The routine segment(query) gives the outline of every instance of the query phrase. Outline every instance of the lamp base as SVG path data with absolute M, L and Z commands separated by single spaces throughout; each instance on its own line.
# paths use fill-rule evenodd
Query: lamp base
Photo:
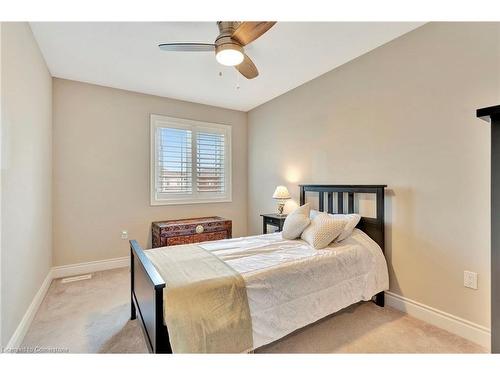
M 282 216 L 284 215 L 283 212 L 285 204 L 284 202 L 278 202 L 277 207 L 278 215 Z

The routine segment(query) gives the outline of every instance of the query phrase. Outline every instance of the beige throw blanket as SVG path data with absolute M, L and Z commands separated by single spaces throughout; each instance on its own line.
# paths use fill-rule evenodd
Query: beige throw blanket
M 168 328 L 171 345 L 174 353 L 217 353 L 244 352 L 253 349 L 252 334 L 252 326 L 248 303 L 245 283 L 242 276 L 221 260 L 209 252 L 196 245 L 182 245 L 151 250 L 145 252 L 167 284 L 164 290 L 164 321 Z

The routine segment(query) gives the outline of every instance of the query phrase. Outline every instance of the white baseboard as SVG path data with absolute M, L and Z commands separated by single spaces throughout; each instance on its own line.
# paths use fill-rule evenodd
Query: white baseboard
M 73 276 L 129 266 L 130 261 L 130 257 L 126 256 L 126 257 L 117 258 L 105 260 L 88 262 L 54 267 L 50 270 L 37 293 L 31 303 L 22 319 L 8 343 L 6 349 L 11 349 L 20 347 L 29 328 L 51 284 L 52 280 L 64 277 Z
M 129 266 L 130 262 L 130 257 L 127 256 L 123 257 L 104 260 L 87 262 L 81 263 L 62 266 L 52 267 L 52 278 L 55 279 L 65 277 L 73 276 L 107 270 L 125 267 Z
M 488 328 L 429 306 L 391 292 L 385 292 L 385 297 L 386 305 L 406 313 L 411 316 L 448 331 L 478 344 L 490 350 L 491 344 L 491 330 Z
M 40 288 L 33 299 L 22 319 L 12 336 L 7 344 L 7 349 L 18 348 L 20 347 L 25 336 L 46 294 L 50 286 L 52 281 L 52 277 L 51 270 L 50 269 Z

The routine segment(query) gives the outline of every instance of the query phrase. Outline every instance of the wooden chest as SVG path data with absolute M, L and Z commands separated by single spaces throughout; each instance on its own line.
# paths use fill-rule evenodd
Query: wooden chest
M 232 221 L 220 217 L 214 216 L 212 217 L 205 217 L 163 221 L 152 223 L 152 247 L 154 248 L 175 245 L 187 244 L 208 241 L 227 239 L 232 237 Z

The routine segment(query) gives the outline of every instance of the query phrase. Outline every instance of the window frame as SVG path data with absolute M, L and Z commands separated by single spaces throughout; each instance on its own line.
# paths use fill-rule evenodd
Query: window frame
M 177 118 L 162 115 L 150 114 L 150 206 L 173 205 L 215 203 L 232 202 L 232 149 L 231 132 L 232 128 L 230 125 Z M 167 193 L 157 193 L 156 188 L 158 140 L 156 136 L 158 128 L 170 128 L 191 130 L 191 151 L 192 155 L 191 159 L 192 163 L 191 169 L 192 173 L 192 194 L 176 194 L 175 197 L 166 197 Z M 225 191 L 223 194 L 211 193 L 199 193 L 197 190 L 197 130 L 206 131 L 213 131 L 216 133 L 224 134 L 225 138 L 224 147 L 224 161 Z

